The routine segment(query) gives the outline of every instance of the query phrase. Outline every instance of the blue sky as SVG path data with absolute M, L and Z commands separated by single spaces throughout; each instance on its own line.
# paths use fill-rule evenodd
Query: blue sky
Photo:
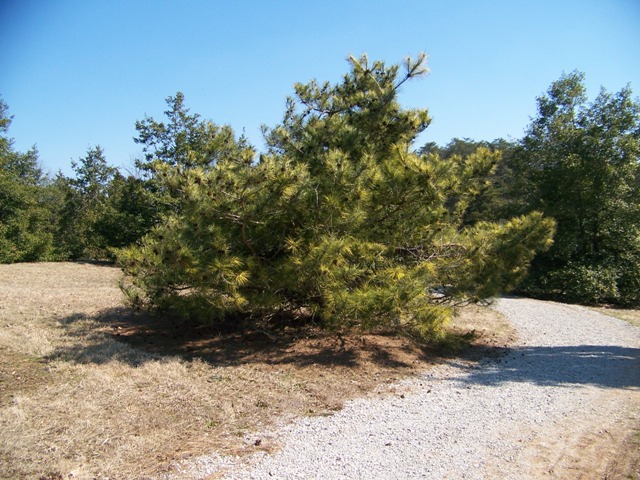
M 88 148 L 101 144 L 111 165 L 128 167 L 141 150 L 133 141 L 135 121 L 148 115 L 161 120 L 166 98 L 181 90 L 191 111 L 220 124 L 229 124 L 238 132 L 244 131 L 256 148 L 263 148 L 260 125 L 274 126 L 282 117 L 286 97 L 292 93 L 293 83 L 312 79 L 338 81 L 348 69 L 346 56 L 365 54 L 392 64 L 423 51 L 429 55 L 430 76 L 405 86 L 399 99 L 407 107 L 428 107 L 434 121 L 419 141 L 445 144 L 455 136 L 483 140 L 521 137 L 536 109 L 535 98 L 563 73 L 576 69 L 584 72 L 590 98 L 597 94 L 601 85 L 614 92 L 630 83 L 637 97 L 640 92 L 640 0 L 438 0 L 351 1 L 323 0 L 220 1 L 80 0 L 0 0 L 0 93 L 15 118 L 9 132 L 20 152 L 37 145 L 44 168 L 53 173 L 60 169 L 70 176 L 70 162 L 84 156 Z

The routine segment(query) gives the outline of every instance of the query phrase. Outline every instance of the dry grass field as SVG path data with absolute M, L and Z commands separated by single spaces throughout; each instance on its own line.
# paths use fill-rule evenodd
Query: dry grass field
M 592 309 L 597 311 L 603 314 L 618 318 L 627 322 L 635 326 L 640 327 L 640 310 L 636 309 L 625 309 L 609 306 L 605 307 L 593 307 Z
M 255 433 L 302 415 L 325 415 L 341 408 L 345 401 L 359 396 L 394 394 L 393 382 L 418 373 L 443 359 L 438 354 L 401 338 L 379 335 L 346 335 L 340 339 L 306 327 L 292 330 L 277 341 L 259 332 L 220 334 L 209 329 L 182 324 L 176 320 L 139 314 L 124 307 L 118 284 L 122 272 L 110 266 L 64 263 L 0 265 L 0 479 L 145 478 L 163 476 L 180 460 L 214 451 L 239 454 L 277 448 L 266 439 L 259 439 Z M 455 321 L 451 330 L 460 333 L 475 331 L 474 339 L 465 352 L 466 362 L 508 344 L 514 334 L 502 317 L 487 308 L 469 307 Z

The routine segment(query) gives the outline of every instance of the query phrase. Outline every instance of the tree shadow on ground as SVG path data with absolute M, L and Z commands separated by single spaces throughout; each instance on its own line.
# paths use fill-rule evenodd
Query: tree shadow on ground
M 519 347 L 511 349 L 507 355 L 492 362 L 473 369 L 461 381 L 468 384 L 495 386 L 511 382 L 523 382 L 546 386 L 561 386 L 590 385 L 607 388 L 628 389 L 640 389 L 640 349 L 630 347 L 603 345 L 580 345 L 578 346 L 561 346 Z
M 48 357 L 72 362 L 101 364 L 116 360 L 137 367 L 149 361 L 174 356 L 190 361 L 199 359 L 216 366 L 231 366 L 245 364 L 312 366 L 361 367 L 365 364 L 399 372 L 415 370 L 416 365 L 439 362 L 448 353 L 436 348 L 421 346 L 401 337 L 390 335 L 351 334 L 342 336 L 321 331 L 317 326 L 306 324 L 281 326 L 277 331 L 252 329 L 234 330 L 200 325 L 175 318 L 152 315 L 121 307 L 107 310 L 92 318 L 98 322 L 98 328 L 93 324 L 88 331 L 80 327 L 88 315 L 81 314 L 71 315 L 59 321 L 69 337 L 77 337 L 77 342 L 68 342 Z M 640 388 L 640 348 L 598 345 L 502 348 L 476 341 L 455 358 L 469 373 L 459 380 L 466 384 L 497 386 L 510 382 L 522 382 L 554 386 L 591 385 L 608 388 L 631 389 Z M 490 361 L 475 363 L 488 357 Z
M 387 369 L 415 369 L 415 364 L 434 361 L 435 350 L 418 345 L 405 338 L 391 335 L 368 335 L 357 334 L 339 335 L 325 332 L 316 326 L 307 323 L 283 325 L 276 330 L 262 330 L 254 328 L 234 329 L 206 326 L 166 316 L 160 316 L 134 311 L 124 306 L 103 311 L 95 317 L 100 326 L 88 332 L 73 325 L 88 317 L 84 315 L 71 315 L 59 321 L 66 328 L 68 336 L 76 336 L 79 340 L 57 349 L 50 357 L 73 362 L 101 364 L 116 360 L 135 366 L 164 357 L 177 356 L 186 360 L 201 359 L 212 365 L 227 366 L 256 363 L 271 365 L 326 366 L 355 367 L 368 362 Z

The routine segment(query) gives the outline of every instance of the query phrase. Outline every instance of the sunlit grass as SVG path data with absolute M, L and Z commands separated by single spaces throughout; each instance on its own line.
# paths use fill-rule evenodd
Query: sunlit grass
M 194 350 L 195 340 L 185 350 L 164 350 L 144 331 L 136 333 L 139 343 L 124 342 L 125 336 L 115 336 L 114 323 L 128 321 L 118 286 L 120 270 L 100 265 L 46 264 L 0 265 L 0 463 L 0 478 L 133 478 L 159 474 L 184 459 L 214 451 L 237 454 L 278 448 L 266 438 L 256 443 L 257 433 L 298 416 L 331 414 L 351 398 L 386 391 L 384 386 L 427 369 L 437 358 L 405 338 L 377 335 L 348 335 L 340 339 L 317 332 L 299 336 L 282 346 L 251 349 L 242 341 L 210 344 L 209 337 L 200 338 L 201 351 Z M 508 342 L 511 332 L 503 317 L 490 310 L 472 306 L 460 314 L 450 328 L 457 334 L 475 330 L 474 338 L 497 344 Z M 217 350 L 230 346 L 240 350 L 236 359 L 227 358 Z

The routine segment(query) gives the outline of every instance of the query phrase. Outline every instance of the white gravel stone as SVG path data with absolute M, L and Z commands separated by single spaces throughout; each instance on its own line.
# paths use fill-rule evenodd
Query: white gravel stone
M 475 365 L 453 360 L 435 368 L 420 378 L 402 382 L 398 387 L 405 396 L 370 397 L 348 402 L 344 409 L 329 417 L 303 418 L 274 432 L 267 433 L 283 447 L 274 455 L 258 454 L 248 458 L 225 457 L 217 454 L 201 458 L 182 469 L 185 478 L 200 478 L 222 471 L 226 480 L 265 479 L 441 479 L 534 478 L 550 472 L 549 462 L 561 457 L 559 450 L 595 425 L 603 427 L 628 418 L 629 409 L 638 404 L 640 384 L 640 330 L 621 321 L 578 307 L 526 299 L 505 298 L 498 301 L 495 308 L 504 313 L 517 330 L 519 339 L 504 357 L 484 360 Z

